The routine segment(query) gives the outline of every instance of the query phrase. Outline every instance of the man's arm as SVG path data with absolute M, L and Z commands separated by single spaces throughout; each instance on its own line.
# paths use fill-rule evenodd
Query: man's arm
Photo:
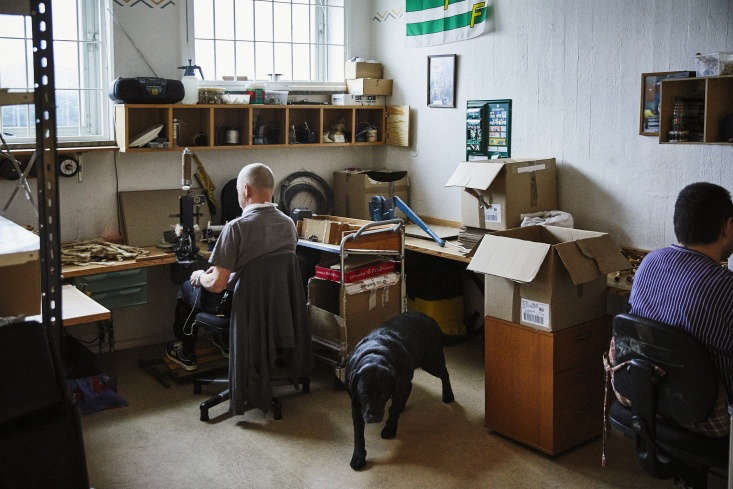
M 223 267 L 217 266 L 213 266 L 205 271 L 201 270 L 195 271 L 192 273 L 190 281 L 193 286 L 200 286 L 213 293 L 220 293 L 225 290 L 228 282 L 231 271 Z

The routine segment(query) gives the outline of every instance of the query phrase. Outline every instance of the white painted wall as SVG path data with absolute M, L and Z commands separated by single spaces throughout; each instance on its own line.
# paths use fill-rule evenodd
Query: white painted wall
M 61 240 L 68 241 L 97 237 L 108 229 L 117 230 L 116 187 L 121 191 L 176 188 L 180 183 L 180 154 L 176 152 L 130 154 L 104 152 L 82 154 L 82 183 L 76 178 L 60 178 Z M 279 180 L 295 170 L 308 169 L 331 181 L 333 171 L 349 167 L 373 167 L 374 148 L 312 148 L 300 147 L 296 149 L 199 151 L 199 155 L 217 187 L 217 194 L 228 180 L 234 177 L 243 165 L 257 161 L 269 164 Z M 180 78 L 180 71 L 175 67 L 184 64 L 181 58 L 184 31 L 180 24 L 181 9 L 185 9 L 185 0 L 181 0 L 164 9 L 151 9 L 143 6 L 131 7 L 114 6 L 114 14 L 160 77 Z M 167 267 L 150 268 L 150 304 L 117 310 L 114 317 L 118 348 L 122 348 L 165 341 L 170 338 L 173 308 L 175 301 L 175 288 L 167 277 Z M 114 28 L 114 76 L 154 76 L 116 24 Z M 371 46 L 367 2 L 352 1 L 347 22 L 353 29 L 349 38 L 353 52 L 368 56 Z M 9 212 L 9 218 L 20 224 L 37 227 L 37 219 L 31 208 L 21 197 L 15 201 Z M 3 206 L 14 186 L 13 182 L 0 179 L 0 200 Z M 117 162 L 118 183 L 115 176 L 115 157 Z M 35 178 L 31 182 L 35 196 Z
M 688 183 L 705 180 L 733 189 L 733 147 L 692 145 L 659 145 L 655 138 L 638 136 L 641 72 L 694 69 L 694 53 L 733 49 L 733 0 L 584 0 L 494 0 L 496 19 L 494 32 L 473 40 L 430 48 L 404 48 L 404 22 L 372 22 L 372 55 L 384 63 L 387 77 L 396 80 L 392 104 L 408 104 L 413 108 L 411 148 L 379 148 L 390 166 L 409 170 L 412 179 L 411 202 L 419 213 L 451 219 L 459 219 L 459 190 L 442 188 L 457 163 L 464 159 L 464 123 L 466 100 L 513 98 L 512 155 L 516 157 L 556 156 L 559 164 L 559 195 L 561 207 L 575 214 L 578 227 L 611 232 L 619 243 L 650 249 L 675 241 L 672 225 L 673 204 L 679 190 Z M 459 54 L 457 109 L 430 109 L 426 107 L 426 58 L 429 54 Z M 404 8 L 404 0 L 375 0 L 372 12 Z

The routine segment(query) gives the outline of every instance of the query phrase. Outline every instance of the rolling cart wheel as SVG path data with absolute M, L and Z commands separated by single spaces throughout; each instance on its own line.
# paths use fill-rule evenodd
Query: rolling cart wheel
M 200 406 L 200 421 L 205 422 L 209 421 L 208 407 L 204 405 L 204 403 L 203 402 Z

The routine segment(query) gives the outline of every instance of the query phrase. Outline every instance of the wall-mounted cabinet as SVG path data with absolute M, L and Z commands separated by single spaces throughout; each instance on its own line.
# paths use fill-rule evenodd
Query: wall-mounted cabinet
M 659 142 L 673 144 L 720 144 L 733 145 L 733 76 L 721 76 L 717 77 L 673 79 L 663 80 L 661 86 L 660 121 Z
M 121 152 L 179 151 L 184 147 L 195 149 L 237 149 L 297 147 L 326 147 L 330 146 L 349 147 L 383 145 L 408 146 L 409 138 L 409 107 L 281 105 L 186 105 L 180 104 L 152 105 L 115 105 L 115 137 Z

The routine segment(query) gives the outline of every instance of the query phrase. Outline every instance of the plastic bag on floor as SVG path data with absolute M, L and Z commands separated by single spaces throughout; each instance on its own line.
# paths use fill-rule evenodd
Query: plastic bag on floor
M 74 402 L 79 408 L 81 414 L 89 414 L 107 409 L 126 406 L 128 405 L 127 401 L 118 394 L 114 389 L 113 383 L 109 376 L 105 374 L 100 374 L 93 376 L 75 379 L 67 379 L 66 383 Z
M 536 225 L 547 225 L 570 228 L 574 228 L 574 223 L 573 216 L 569 213 L 562 211 L 554 210 L 552 211 L 542 211 L 533 213 L 521 214 L 522 220 L 521 227 L 526 227 Z

